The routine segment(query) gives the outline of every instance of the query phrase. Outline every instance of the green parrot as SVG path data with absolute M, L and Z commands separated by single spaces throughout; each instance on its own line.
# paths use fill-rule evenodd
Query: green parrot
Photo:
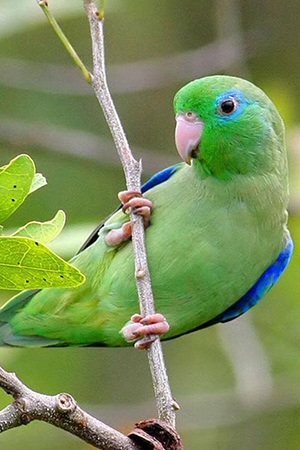
M 177 125 L 175 135 L 177 149 L 183 161 L 154 175 L 141 189 L 147 198 L 140 197 L 137 193 L 127 192 L 120 195 L 123 205 L 96 229 L 71 262 L 85 274 L 87 280 L 81 287 L 70 289 L 46 289 L 21 292 L 5 304 L 0 311 L 0 341 L 1 345 L 22 346 L 131 346 L 131 340 L 151 334 L 161 334 L 163 339 L 170 339 L 216 323 L 229 321 L 239 316 L 256 304 L 277 281 L 291 258 L 293 245 L 287 226 L 288 183 L 283 121 L 273 103 L 261 90 L 249 82 L 239 78 L 228 76 L 209 76 L 189 83 L 176 94 L 174 104 Z M 156 308 L 159 313 L 145 318 L 137 314 L 138 302 L 134 274 L 134 257 L 130 238 L 132 225 L 129 219 L 128 208 L 133 208 L 144 217 L 146 229 L 146 244 Z M 120 332 L 132 315 L 132 321 Z M 146 346 L 142 338 L 140 347 Z

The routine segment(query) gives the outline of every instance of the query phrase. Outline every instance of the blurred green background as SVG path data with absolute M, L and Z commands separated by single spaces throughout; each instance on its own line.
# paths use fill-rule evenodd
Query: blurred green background
M 292 450 L 300 449 L 300 256 L 298 244 L 300 240 L 300 114 L 298 105 L 300 101 L 300 1 L 285 2 L 278 0 L 197 0 L 107 0 L 106 17 L 106 52 L 109 82 L 116 105 L 136 157 L 143 157 L 144 177 L 178 160 L 174 144 L 173 94 L 184 84 L 192 79 L 213 73 L 225 73 L 249 78 L 265 90 L 277 105 L 286 123 L 291 185 L 290 226 L 297 247 L 292 262 L 280 282 L 254 311 L 231 324 L 218 326 L 163 344 L 173 393 L 181 407 L 178 417 L 178 428 L 187 449 Z M 31 220 L 48 220 L 61 207 L 67 214 L 67 229 L 54 246 L 66 258 L 74 253 L 95 225 L 117 205 L 117 191 L 124 189 L 124 178 L 107 126 L 91 90 L 84 82 L 47 23 L 35 0 L 0 0 L 0 165 L 6 164 L 16 154 L 27 153 L 33 157 L 37 167 L 48 179 L 48 186 L 32 196 L 6 224 L 10 229 Z M 156 415 L 146 354 L 130 349 L 100 349 L 0 349 L 0 360 L 5 369 L 16 371 L 20 378 L 32 388 L 45 393 L 69 392 L 91 413 L 124 432 L 129 432 L 135 421 Z M 6 432 L 0 438 L 0 449 L 88 449 L 88 445 L 62 431 L 36 421 L 28 426 Z M 80 0 L 49 0 L 52 10 L 86 64 L 91 67 L 91 52 L 88 26 Z M 0 408 L 9 403 L 12 399 L 0 391 Z M 12 294 L 2 293 L 1 303 Z

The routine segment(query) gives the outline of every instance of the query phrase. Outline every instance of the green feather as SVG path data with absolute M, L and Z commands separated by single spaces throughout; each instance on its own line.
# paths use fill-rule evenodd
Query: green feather
M 243 296 L 277 257 L 283 247 L 287 233 L 286 229 L 288 193 L 286 160 L 283 123 L 274 105 L 262 91 L 247 81 L 228 76 L 215 76 L 196 80 L 181 89 L 175 98 L 175 113 L 195 112 L 204 124 L 198 155 L 190 166 L 182 163 L 169 179 L 147 191 L 146 196 L 155 204 L 150 224 L 146 231 L 146 243 L 157 312 L 164 314 L 170 325 L 170 330 L 163 338 L 175 337 L 190 331 L 219 315 Z M 72 263 L 86 275 L 86 283 L 75 289 L 45 289 L 28 297 L 22 292 L 0 310 L 0 320 L 4 325 L 0 334 L 3 344 L 18 345 L 94 345 L 123 346 L 129 345 L 119 332 L 132 314 L 138 312 L 138 302 L 134 277 L 134 263 L 132 245 L 130 241 L 115 248 L 108 247 L 104 237 L 108 230 L 125 222 L 129 217 L 118 210 L 105 224 L 95 242 L 73 258 Z M 216 101 L 225 91 L 237 90 L 243 93 L 242 112 L 231 120 L 220 117 Z

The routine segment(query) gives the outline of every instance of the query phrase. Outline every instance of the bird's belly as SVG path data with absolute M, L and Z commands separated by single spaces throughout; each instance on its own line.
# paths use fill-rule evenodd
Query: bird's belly
M 146 243 L 156 309 L 165 315 L 171 326 L 167 337 L 179 335 L 196 328 L 224 311 L 246 293 L 277 256 L 282 240 L 278 232 L 274 233 L 276 239 L 275 243 L 258 228 L 253 217 L 247 213 L 247 221 L 241 214 L 237 215 L 234 211 L 228 214 L 227 210 L 216 210 L 209 216 L 202 212 L 193 215 L 181 211 L 181 215 L 169 213 L 168 217 L 160 216 L 159 211 L 152 224 L 146 232 Z M 108 303 L 116 305 L 117 314 L 123 315 L 126 309 L 127 318 L 138 309 L 136 290 L 134 282 L 133 259 L 131 245 L 127 245 L 119 252 L 106 275 L 111 281 L 112 290 Z M 119 261 L 127 262 L 122 266 Z M 120 306 L 127 304 L 126 308 Z M 130 258 L 132 263 L 128 264 Z

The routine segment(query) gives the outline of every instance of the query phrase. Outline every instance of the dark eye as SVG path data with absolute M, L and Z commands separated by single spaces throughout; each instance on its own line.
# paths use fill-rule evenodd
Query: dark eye
M 229 98 L 225 99 L 220 103 L 219 108 L 218 108 L 220 113 L 224 115 L 229 115 L 235 111 L 237 107 L 237 101 L 233 98 Z

